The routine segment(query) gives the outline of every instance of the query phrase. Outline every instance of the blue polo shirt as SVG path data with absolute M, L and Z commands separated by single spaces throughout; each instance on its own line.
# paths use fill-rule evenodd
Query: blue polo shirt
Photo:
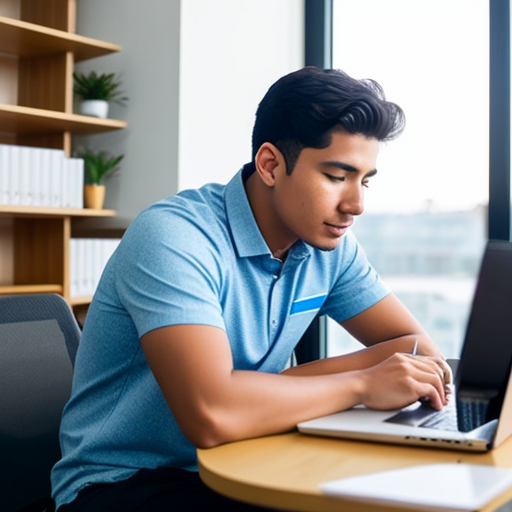
M 334 251 L 320 251 L 299 241 L 292 246 L 284 264 L 273 257 L 255 222 L 243 185 L 244 174 L 241 170 L 227 185 L 209 184 L 197 190 L 184 191 L 150 206 L 134 220 L 105 269 L 89 310 L 76 360 L 72 396 L 64 411 L 61 426 L 62 458 L 52 471 L 53 494 L 58 506 L 72 501 L 80 490 L 89 484 L 124 480 L 140 469 L 168 466 L 197 471 L 195 448 L 181 432 L 149 368 L 140 344 L 140 338 L 151 330 L 175 324 L 204 324 L 224 329 L 230 341 L 235 369 L 277 373 L 284 369 L 299 339 L 317 314 L 327 314 L 339 323 L 361 312 L 383 298 L 388 292 L 369 263 L 353 235 L 348 232 Z

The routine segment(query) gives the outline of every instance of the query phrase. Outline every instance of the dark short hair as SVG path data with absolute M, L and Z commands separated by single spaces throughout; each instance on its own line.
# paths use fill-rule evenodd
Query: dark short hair
M 252 155 L 253 161 L 261 145 L 267 141 L 273 144 L 282 152 L 286 165 L 288 174 L 292 172 L 302 148 L 326 148 L 332 143 L 332 130 L 341 129 L 351 134 L 358 134 L 381 141 L 387 141 L 397 137 L 403 131 L 405 124 L 405 117 L 401 107 L 386 100 L 382 87 L 372 79 L 356 80 L 340 70 L 325 69 L 309 66 L 284 76 L 272 85 L 258 106 L 252 137 Z

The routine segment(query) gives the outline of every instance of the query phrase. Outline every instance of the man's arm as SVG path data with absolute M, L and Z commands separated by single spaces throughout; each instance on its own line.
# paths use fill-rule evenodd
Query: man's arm
M 321 375 L 302 376 L 234 370 L 230 346 L 226 334 L 222 329 L 199 325 L 178 325 L 157 329 L 142 336 L 141 343 L 150 367 L 176 420 L 185 434 L 198 447 L 209 447 L 226 442 L 287 431 L 294 428 L 298 422 L 348 408 L 360 403 L 376 408 L 389 409 L 405 406 L 424 396 L 429 398 L 434 407 L 441 408 L 445 403 L 443 384 L 434 369 L 435 364 L 428 359 L 412 358 L 398 353 L 379 365 L 366 369 Z
M 415 318 L 394 294 L 390 294 L 370 308 L 343 323 L 342 326 L 355 338 L 369 348 L 338 357 L 333 357 L 294 367 L 283 372 L 292 375 L 314 375 L 341 372 L 367 368 L 378 364 L 397 352 L 411 354 L 417 340 L 417 354 L 431 357 L 434 362 L 444 371 L 446 383 L 451 383 L 452 378 L 450 368 L 434 342 L 429 337 Z

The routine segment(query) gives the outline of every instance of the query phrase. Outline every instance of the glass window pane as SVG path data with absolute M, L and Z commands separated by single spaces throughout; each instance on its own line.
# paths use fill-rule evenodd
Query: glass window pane
M 488 133 L 489 29 L 488 0 L 333 0 L 333 67 L 342 69 L 357 78 L 373 78 L 383 86 L 388 99 L 397 103 L 404 109 L 407 119 L 407 128 L 400 138 L 383 146 L 378 161 L 378 174 L 372 181 L 366 195 L 365 212 L 356 222 L 353 229 L 382 278 L 415 315 L 447 356 L 454 357 L 459 355 L 480 260 L 486 237 L 486 212 L 488 200 Z M 328 326 L 328 355 L 341 353 L 361 347 L 330 320 Z

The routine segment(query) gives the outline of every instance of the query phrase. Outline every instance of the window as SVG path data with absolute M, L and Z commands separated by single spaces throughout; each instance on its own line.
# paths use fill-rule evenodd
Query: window
M 489 2 L 485 0 L 385 0 L 333 0 L 333 28 L 332 65 L 357 78 L 373 78 L 383 86 L 388 99 L 397 103 L 405 110 L 408 126 L 400 138 L 382 147 L 378 162 L 378 175 L 373 178 L 366 196 L 365 213 L 357 219 L 353 229 L 382 278 L 415 315 L 447 356 L 458 357 L 460 350 L 479 264 L 486 238 L 489 166 Z M 327 355 L 334 355 L 360 347 L 347 333 L 329 320 L 327 324 Z

